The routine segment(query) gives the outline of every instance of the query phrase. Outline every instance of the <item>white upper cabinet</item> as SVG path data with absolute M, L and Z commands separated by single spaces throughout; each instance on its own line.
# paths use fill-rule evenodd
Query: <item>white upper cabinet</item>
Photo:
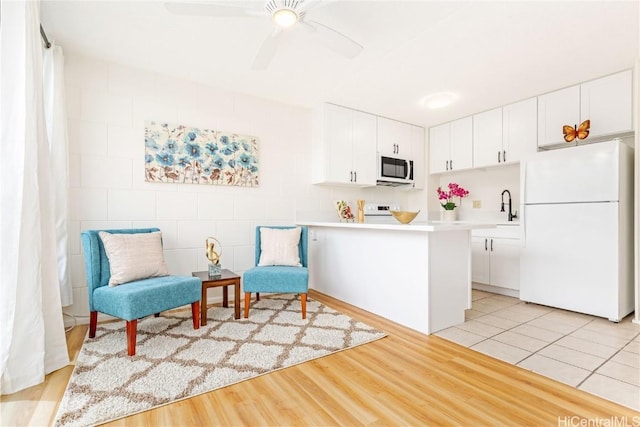
M 537 98 L 532 98 L 511 104 L 482 113 L 473 116 L 473 146 L 474 154 L 473 163 L 474 167 L 484 167 L 518 162 L 524 158 L 536 152 L 537 136 Z
M 568 88 L 546 94 L 538 97 L 538 146 L 541 147 L 564 142 L 562 129 L 564 125 L 568 125 L 572 126 L 580 123 L 580 86 L 576 85 Z
M 490 166 L 502 163 L 503 156 L 507 154 L 503 147 L 503 112 L 502 108 L 497 108 L 473 116 L 473 167 L 479 167 Z
M 325 104 L 314 111 L 313 121 L 312 172 L 312 183 L 317 184 L 334 184 L 363 187 L 376 185 L 376 116 L 347 108 L 331 104 Z
M 444 172 L 449 170 L 449 161 L 451 157 L 450 152 L 450 123 L 445 123 L 441 125 L 432 127 L 429 130 L 429 169 L 431 174 Z
M 502 163 L 509 163 L 518 162 L 527 158 L 537 152 L 537 98 L 535 97 L 511 104 L 503 107 L 503 135 L 502 139 L 503 149 Z
M 538 148 L 564 143 L 563 126 L 578 126 L 585 120 L 590 120 L 590 131 L 588 139 L 603 138 L 633 131 L 633 79 L 632 70 L 627 70 L 615 74 L 511 104 L 462 119 L 429 128 L 429 167 L 432 174 L 478 167 L 485 167 L 520 162 L 535 153 Z
M 371 114 L 358 111 L 353 111 L 352 120 L 353 120 L 352 135 L 352 168 L 354 172 L 353 182 L 357 185 L 365 185 L 376 184 L 377 170 L 377 163 L 375 147 L 377 123 L 376 116 Z
M 632 116 L 632 70 L 627 70 L 615 74 L 543 95 L 538 97 L 538 146 L 542 147 L 564 142 L 562 129 L 563 125 L 577 126 L 585 120 L 590 120 L 590 130 L 589 139 L 628 132 L 633 130 Z
M 377 117 L 377 151 L 380 156 L 412 160 L 414 165 L 414 188 L 419 189 L 424 188 L 425 149 L 424 144 L 424 128 L 382 117 Z
M 429 129 L 429 162 L 431 174 L 471 168 L 473 155 L 472 142 L 473 137 L 472 130 L 472 117 L 467 117 L 458 120 L 433 127 Z
M 472 117 L 468 117 L 451 122 L 450 133 L 450 153 L 449 170 L 460 170 L 472 168 L 473 151 L 472 146 L 472 141 L 473 137 L 472 132 Z
M 581 84 L 580 108 L 581 114 L 580 122 L 589 119 L 591 124 L 589 138 L 633 131 L 632 104 L 632 70 L 622 72 Z
M 425 185 L 425 129 L 422 127 L 410 125 L 411 158 L 414 162 L 414 189 L 423 189 Z
M 405 158 L 410 155 L 411 145 L 409 140 L 410 136 L 410 125 L 400 122 L 382 117 L 377 117 L 377 124 L 378 128 L 377 147 L 378 153 L 383 156 L 390 157 L 396 157 Z

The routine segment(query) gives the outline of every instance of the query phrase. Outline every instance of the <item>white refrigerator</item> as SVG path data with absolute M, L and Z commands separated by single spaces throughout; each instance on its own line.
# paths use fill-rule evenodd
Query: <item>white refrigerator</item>
M 521 213 L 523 244 L 521 255 L 521 278 L 520 299 L 526 301 L 606 318 L 617 322 L 634 310 L 633 265 L 633 150 L 620 140 L 615 140 L 536 153 L 529 161 L 523 163 L 521 169 L 522 200 Z

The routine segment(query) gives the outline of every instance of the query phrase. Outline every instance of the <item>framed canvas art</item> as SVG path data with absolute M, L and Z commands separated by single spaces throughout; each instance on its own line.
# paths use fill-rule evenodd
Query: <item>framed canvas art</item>
M 149 182 L 184 183 L 241 186 L 256 187 L 259 183 L 259 169 L 258 164 L 259 144 L 258 137 L 152 121 L 146 121 L 145 126 L 145 180 Z

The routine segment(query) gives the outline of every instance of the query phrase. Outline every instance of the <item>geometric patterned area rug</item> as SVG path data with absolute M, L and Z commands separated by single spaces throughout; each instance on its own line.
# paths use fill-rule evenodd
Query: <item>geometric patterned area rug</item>
M 308 300 L 306 321 L 301 318 L 300 300 L 294 295 L 275 295 L 252 304 L 248 319 L 233 319 L 234 308 L 208 307 L 208 325 L 193 330 L 191 309 L 162 313 L 160 317 L 147 317 L 138 322 L 136 353 L 133 357 L 127 356 L 125 321 L 98 324 L 95 338 L 86 338 L 58 410 L 54 426 L 88 426 L 107 422 L 200 394 L 382 338 L 385 333 L 353 319 L 315 301 Z

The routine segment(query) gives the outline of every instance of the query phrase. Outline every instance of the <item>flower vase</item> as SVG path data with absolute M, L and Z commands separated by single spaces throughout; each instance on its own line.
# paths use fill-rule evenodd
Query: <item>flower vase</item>
M 442 213 L 442 221 L 447 222 L 452 222 L 456 221 L 457 217 L 456 212 L 455 210 L 443 210 Z

